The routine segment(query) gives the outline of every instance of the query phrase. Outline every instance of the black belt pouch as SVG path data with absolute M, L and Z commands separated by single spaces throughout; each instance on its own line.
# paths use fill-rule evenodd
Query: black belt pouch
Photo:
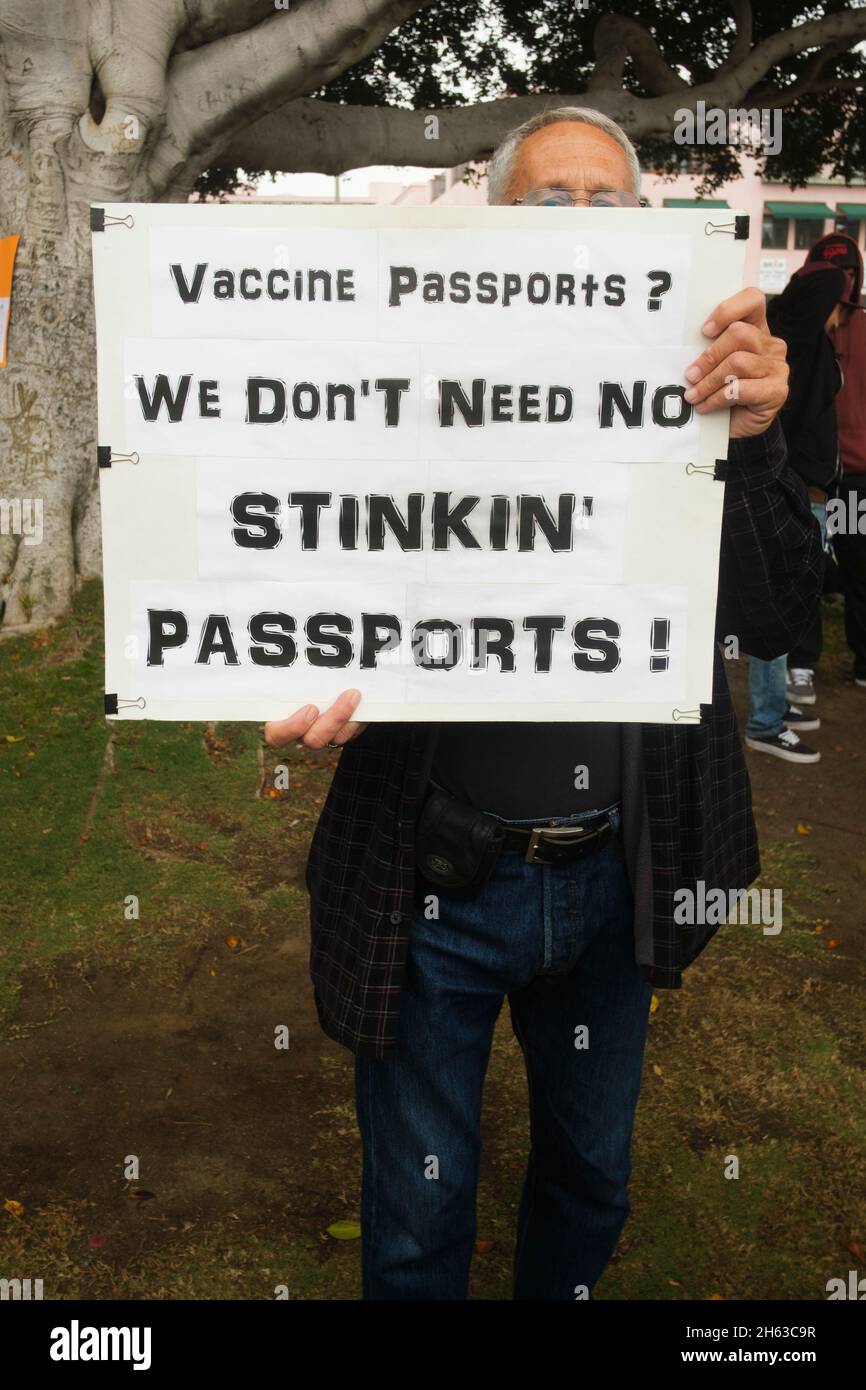
M 457 897 L 475 897 L 489 880 L 501 851 L 505 835 L 505 827 L 494 819 L 440 790 L 433 789 L 425 802 L 417 827 L 415 845 L 417 870 L 427 882 Z

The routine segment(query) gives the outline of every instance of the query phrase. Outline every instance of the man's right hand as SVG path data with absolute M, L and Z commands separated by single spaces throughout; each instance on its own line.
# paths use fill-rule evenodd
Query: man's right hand
M 309 748 L 320 749 L 329 744 L 344 744 L 359 734 L 367 727 L 366 723 L 352 721 L 351 717 L 361 698 L 361 692 L 354 688 L 342 693 L 330 708 L 321 713 L 314 705 L 307 705 L 286 719 L 266 722 L 264 732 L 265 740 L 269 747 L 278 748 L 294 741 L 301 741 Z

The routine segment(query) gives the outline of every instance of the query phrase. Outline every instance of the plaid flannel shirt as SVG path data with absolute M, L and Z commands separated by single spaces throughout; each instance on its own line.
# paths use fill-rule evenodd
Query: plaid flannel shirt
M 327 1034 L 356 1053 L 384 1057 L 396 1050 L 400 997 L 414 897 L 414 837 L 416 816 L 426 787 L 438 725 L 426 723 L 375 723 L 344 748 L 311 844 L 306 872 L 311 902 L 311 973 L 320 1023 Z M 652 856 L 653 964 L 643 970 L 654 987 L 679 988 L 683 969 L 699 954 L 717 927 L 680 925 L 674 922 L 674 891 L 703 882 L 726 891 L 747 887 L 761 871 L 749 782 L 720 652 L 716 646 L 712 705 L 702 707 L 700 725 L 642 725 L 643 767 Z M 822 588 L 823 559 L 820 535 L 803 483 L 788 466 L 781 429 L 776 421 L 762 436 L 730 442 L 728 459 L 719 469 L 725 488 L 716 630 L 717 642 L 736 634 L 742 652 L 769 660 L 790 650 L 806 625 Z

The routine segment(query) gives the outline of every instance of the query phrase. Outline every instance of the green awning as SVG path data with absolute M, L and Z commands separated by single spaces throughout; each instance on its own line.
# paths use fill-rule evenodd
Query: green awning
M 841 203 L 837 205 L 836 213 L 841 214 L 849 220 L 853 221 L 866 220 L 866 203 L 861 204 Z
M 775 218 L 784 219 L 797 219 L 822 221 L 835 218 L 835 211 L 824 203 L 814 202 L 767 202 L 764 209 Z
M 721 199 L 687 199 L 665 198 L 662 205 L 667 208 L 726 208 L 730 206 L 727 200 Z

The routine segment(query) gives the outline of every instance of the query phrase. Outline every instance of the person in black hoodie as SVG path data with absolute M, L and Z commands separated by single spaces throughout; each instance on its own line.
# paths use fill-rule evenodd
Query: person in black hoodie
M 853 677 L 856 685 L 866 690 L 866 528 L 862 524 L 866 501 L 866 317 L 861 298 L 864 276 L 863 257 L 854 238 L 837 231 L 820 238 L 809 251 L 808 262 L 828 263 L 852 272 L 853 290 L 843 305 L 841 323 L 832 333 L 833 343 L 845 381 L 836 402 L 841 471 L 833 516 L 828 508 L 828 528 L 845 598 L 845 635 L 854 658 Z M 789 654 L 792 665 L 814 666 L 814 654 L 807 650 Z
M 786 342 L 790 372 L 788 401 L 779 416 L 792 466 L 808 487 L 814 513 L 820 522 L 826 551 L 826 501 L 838 478 L 839 461 L 835 400 L 843 381 L 829 335 L 841 315 L 840 302 L 851 293 L 851 274 L 837 266 L 809 261 L 793 275 L 784 291 L 766 306 L 770 332 Z M 818 762 L 821 754 L 802 742 L 798 731 L 817 729 L 821 721 L 792 702 L 793 682 L 799 670 L 795 653 L 768 661 L 751 658 L 749 671 L 750 713 L 746 729 L 747 747 L 790 761 L 806 764 Z M 801 645 L 816 653 L 821 649 L 821 611 L 818 597 L 809 626 L 801 638 Z M 814 693 L 810 691 L 805 702 L 814 703 Z M 793 669 L 789 678 L 789 661 Z

